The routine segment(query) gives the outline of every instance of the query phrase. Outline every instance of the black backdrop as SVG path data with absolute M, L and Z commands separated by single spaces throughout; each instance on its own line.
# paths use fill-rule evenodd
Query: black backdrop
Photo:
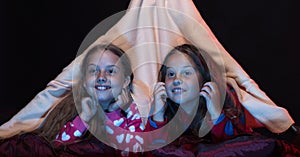
M 39 92 L 45 88 L 47 83 L 58 75 L 64 67 L 68 65 L 75 57 L 78 49 L 85 36 L 102 20 L 114 14 L 127 8 L 130 0 L 109 0 L 104 2 L 100 0 L 66 0 L 62 1 L 54 0 L 24 1 L 6 0 L 0 2 L 0 60 L 1 78 L 0 91 L 1 97 L 0 124 L 8 120 L 29 102 Z M 241 1 L 193 0 L 196 6 L 207 23 L 218 39 L 229 53 L 237 60 L 244 69 L 257 83 L 264 92 L 278 105 L 287 108 L 297 123 L 300 123 L 299 95 L 300 81 L 300 61 L 297 57 L 299 43 L 300 27 L 298 23 L 300 15 L 298 11 L 300 7 L 298 1 L 261 0 Z

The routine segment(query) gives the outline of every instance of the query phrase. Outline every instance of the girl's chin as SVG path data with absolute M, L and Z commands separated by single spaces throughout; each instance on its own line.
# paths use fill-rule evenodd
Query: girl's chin
M 184 100 L 183 98 L 182 100 L 182 96 L 174 96 L 170 98 L 171 100 L 178 104 L 182 103 Z
M 110 104 L 116 99 L 109 97 L 111 98 L 102 97 L 98 97 L 98 103 L 101 104 Z
M 182 102 L 182 100 L 180 99 L 174 99 L 171 101 L 173 101 L 178 104 L 181 104 Z
M 96 95 L 99 100 L 113 99 L 112 98 L 113 96 L 111 92 L 97 92 Z

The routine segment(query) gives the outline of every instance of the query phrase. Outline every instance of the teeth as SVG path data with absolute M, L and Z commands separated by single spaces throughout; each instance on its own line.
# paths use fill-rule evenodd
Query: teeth
M 97 86 L 96 89 L 101 90 L 105 90 L 109 88 L 110 87 L 101 86 Z
M 101 90 L 105 90 L 107 88 L 105 87 L 98 87 L 97 89 Z
M 173 92 L 181 92 L 182 90 L 183 89 L 175 88 L 177 89 L 173 89 Z

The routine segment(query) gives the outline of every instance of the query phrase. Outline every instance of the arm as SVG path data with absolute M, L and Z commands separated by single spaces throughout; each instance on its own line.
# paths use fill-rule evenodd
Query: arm
M 238 99 L 236 93 L 232 87 L 228 86 L 227 85 L 226 96 L 224 103 L 223 109 L 218 119 L 214 122 L 214 126 L 211 131 L 212 139 L 213 137 L 214 142 L 219 142 L 230 139 L 242 134 L 250 134 L 252 133 L 252 129 L 247 124 L 248 118 L 245 111 L 246 111 L 241 104 Z
M 127 130 L 128 130 L 132 132 L 143 132 L 145 129 L 145 127 L 141 119 L 141 117 L 137 107 L 135 103 L 132 103 L 127 111 L 126 110 L 127 116 L 127 127 L 128 125 Z
M 56 147 L 60 146 L 62 144 L 66 144 L 71 143 L 79 139 L 80 139 L 87 129 L 87 125 L 88 126 L 83 120 L 81 120 L 79 116 L 76 116 L 74 120 L 72 121 L 67 122 L 61 129 L 56 137 L 55 142 L 56 143 L 54 143 Z
M 200 96 L 202 96 L 205 98 L 206 102 L 207 109 L 211 117 L 210 117 L 212 121 L 216 121 L 217 120 L 219 116 L 223 106 L 220 99 L 221 98 L 221 94 L 216 83 L 214 82 L 206 82 L 201 89 L 200 94 Z
M 74 67 L 76 70 L 79 65 L 75 63 L 82 60 L 82 55 L 78 57 L 70 64 L 53 80 L 48 83 L 46 88 L 42 91 L 37 94 L 27 105 L 8 121 L 0 126 L 0 138 L 7 138 L 15 135 L 21 132 L 29 132 L 33 130 L 37 129 L 44 120 L 50 111 L 65 97 L 65 93 L 71 90 L 73 82 L 72 77 L 73 79 L 73 74 L 78 71 L 72 71 Z
M 87 129 L 88 126 L 86 122 L 89 122 L 94 115 L 95 115 L 97 110 L 96 105 L 96 103 L 92 101 L 92 99 L 88 97 L 84 97 L 86 98 L 82 98 L 82 102 L 81 107 L 82 105 L 82 111 L 80 114 L 80 116 L 76 116 L 74 120 L 70 122 L 68 122 L 62 127 L 60 131 L 56 137 L 55 144 L 55 146 L 58 146 L 62 144 L 62 143 L 66 144 L 71 143 L 79 139 Z
M 167 93 L 166 95 L 165 83 L 161 82 L 159 82 L 155 85 L 153 93 L 154 98 L 154 102 L 152 108 L 153 106 L 153 113 L 152 111 L 153 116 L 152 117 L 154 121 L 159 122 L 164 122 L 165 120 L 164 116 L 165 114 L 165 108 Z
M 154 145 L 164 143 L 168 140 L 168 132 L 165 132 L 159 129 L 164 126 L 168 123 L 168 119 L 166 118 L 165 117 L 165 106 L 167 94 L 166 93 L 165 85 L 163 82 L 159 82 L 155 85 L 153 93 L 154 100 L 153 98 L 152 108 L 149 116 L 146 122 L 145 131 L 146 132 L 154 131 L 154 132 L 150 134 L 149 138 L 145 139 L 148 146 L 150 145 Z

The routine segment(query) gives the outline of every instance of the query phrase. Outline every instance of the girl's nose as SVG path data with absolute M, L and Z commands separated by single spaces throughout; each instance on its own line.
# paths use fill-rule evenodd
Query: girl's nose
M 174 86 L 178 86 L 178 85 L 182 84 L 181 78 L 180 80 L 177 76 L 175 80 L 174 78 L 173 84 Z
M 99 74 L 97 79 L 96 82 L 100 84 L 106 83 L 107 79 L 105 75 L 104 77 L 105 74 L 100 72 L 100 74 Z

